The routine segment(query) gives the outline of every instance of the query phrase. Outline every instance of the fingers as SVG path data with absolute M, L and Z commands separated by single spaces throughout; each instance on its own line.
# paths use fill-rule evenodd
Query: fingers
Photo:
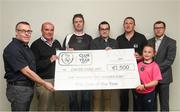
M 53 85 L 49 82 L 45 82 L 45 83 L 44 87 L 48 90 L 52 92 L 56 90 L 54 89 Z
M 144 85 L 140 84 L 142 85 L 140 85 L 135 89 L 138 90 L 142 90 L 140 91 L 145 90 Z
M 58 58 L 58 56 L 54 55 L 52 55 L 50 59 L 51 63 L 56 61 Z
M 69 51 L 73 51 L 75 49 L 73 48 L 68 48 L 65 50 Z
M 106 47 L 105 50 L 111 50 L 113 48 L 109 47 Z
M 135 52 L 135 54 L 134 54 L 136 58 L 136 60 L 142 60 L 142 57 L 139 53 Z

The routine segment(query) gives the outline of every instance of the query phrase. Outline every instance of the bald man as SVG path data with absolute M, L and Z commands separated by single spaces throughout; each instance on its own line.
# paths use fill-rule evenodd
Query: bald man
M 58 58 L 56 55 L 56 50 L 59 49 L 59 50 L 61 49 L 61 45 L 59 41 L 55 39 L 54 38 L 54 30 L 55 26 L 50 22 L 44 22 L 42 25 L 41 30 L 42 36 L 36 40 L 32 43 L 31 48 L 34 54 L 36 62 L 37 73 L 40 74 L 40 77 L 49 82 L 53 84 L 54 80 L 55 68 L 55 62 Z M 52 111 L 56 110 L 56 104 L 57 104 L 55 99 L 58 99 L 54 97 L 58 96 L 57 95 L 57 92 L 50 92 L 41 87 L 39 84 L 36 84 L 36 91 L 38 102 L 38 110 L 41 111 Z M 60 98 L 59 101 L 62 101 Z M 60 109 L 63 110 L 65 109 Z

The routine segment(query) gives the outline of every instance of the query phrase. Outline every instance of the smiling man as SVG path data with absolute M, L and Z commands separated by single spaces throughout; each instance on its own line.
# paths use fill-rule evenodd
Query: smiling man
M 44 89 L 44 87 L 50 91 L 54 91 L 53 85 L 50 83 L 43 80 L 35 73 L 36 69 L 35 60 L 34 56 L 31 50 L 28 46 L 29 40 L 30 40 L 32 31 L 29 23 L 27 22 L 22 21 L 22 22 L 17 23 L 15 30 L 16 32 L 16 36 L 11 42 L 4 50 L 3 55 L 5 71 L 5 77 L 3 77 L 7 79 L 7 86 L 6 93 L 7 97 L 11 104 L 11 110 L 14 111 L 28 111 L 33 97 L 34 83 L 35 82 L 42 86 Z
M 58 58 L 58 56 L 56 56 L 56 52 L 57 48 L 59 50 L 61 49 L 61 45 L 59 41 L 55 39 L 54 38 L 54 34 L 55 26 L 50 22 L 44 22 L 41 27 L 41 30 L 42 36 L 36 40 L 32 43 L 31 48 L 34 54 L 36 60 L 37 72 L 39 75 L 40 73 L 40 77 L 49 82 L 53 84 L 54 83 L 55 67 L 55 62 Z M 52 111 L 59 110 L 63 111 L 68 109 L 67 108 L 65 101 L 65 96 L 63 96 L 63 92 L 56 91 L 54 92 L 50 92 L 44 89 L 41 85 L 37 84 L 36 87 L 36 91 L 38 102 L 38 110 L 41 111 Z
M 115 39 L 111 38 L 110 37 L 110 25 L 107 21 L 103 21 L 99 24 L 98 28 L 99 32 L 99 37 L 98 37 L 94 39 L 93 40 L 91 44 L 91 49 L 94 50 L 104 49 L 107 50 L 116 49 L 117 47 L 117 43 Z M 93 111 L 111 111 L 111 96 L 112 90 L 97 90 L 93 91 Z M 101 107 L 101 98 L 103 99 L 103 103 Z
M 121 49 L 134 48 L 135 50 L 135 55 L 137 62 L 141 61 L 142 59 L 142 53 L 143 47 L 147 44 L 147 40 L 144 35 L 140 33 L 135 31 L 135 25 L 136 27 L 135 20 L 133 17 L 126 17 L 124 20 L 123 26 L 124 28 L 124 33 L 117 37 L 117 38 L 119 49 Z M 120 90 L 120 111 L 128 111 L 129 107 L 129 89 L 124 89 Z
M 63 43 L 63 48 L 67 50 L 88 50 L 90 49 L 90 45 L 92 38 L 92 37 L 84 32 L 84 25 L 85 23 L 84 18 L 82 14 L 75 14 L 72 20 L 74 29 L 74 33 L 72 34 L 67 35 Z M 91 100 L 90 98 L 91 92 L 87 90 L 82 90 L 84 91 L 70 91 L 69 94 L 69 105 L 70 111 L 90 111 L 91 104 Z M 79 104 L 78 100 L 78 96 L 80 92 L 80 94 L 81 100 Z
M 155 110 L 157 110 L 157 94 L 159 94 L 160 108 L 161 111 L 169 111 L 169 88 L 170 84 L 173 80 L 172 71 L 172 67 L 171 67 L 173 63 L 176 56 L 176 48 L 177 50 L 176 44 L 176 40 L 173 39 L 169 37 L 165 34 L 166 26 L 165 22 L 161 21 L 157 21 L 156 23 L 155 21 L 153 28 L 154 26 L 154 34 L 155 36 L 149 40 L 148 39 L 149 44 L 151 44 L 155 46 L 156 51 L 155 62 L 159 65 L 163 79 L 159 82 L 156 88 L 156 101 Z

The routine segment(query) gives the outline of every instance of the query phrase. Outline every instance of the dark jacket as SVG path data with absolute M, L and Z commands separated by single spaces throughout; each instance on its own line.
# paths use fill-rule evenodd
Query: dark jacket
M 176 54 L 176 41 L 166 36 L 164 36 L 157 52 L 156 57 L 155 55 L 155 60 L 159 66 L 162 74 L 163 79 L 158 83 L 171 83 L 173 80 L 172 73 L 172 69 L 171 65 L 173 64 Z M 152 38 L 148 40 L 148 43 L 155 46 L 155 38 Z
M 98 49 L 105 49 L 107 47 L 111 47 L 113 49 L 117 49 L 118 48 L 117 41 L 115 39 L 109 38 L 108 39 L 106 43 L 105 40 L 103 38 L 99 37 L 95 38 L 91 43 L 91 49 L 95 49 L 93 50 Z

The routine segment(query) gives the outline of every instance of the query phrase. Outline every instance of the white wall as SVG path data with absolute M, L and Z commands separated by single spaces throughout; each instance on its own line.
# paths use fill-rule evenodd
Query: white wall
M 180 71 L 179 66 L 180 68 L 180 62 L 179 64 L 180 60 L 180 57 L 179 59 L 180 55 L 180 51 L 179 53 L 180 45 L 180 37 L 179 39 L 180 35 L 179 31 L 180 27 L 180 20 L 179 22 L 180 18 L 180 1 L 178 1 L 178 11 L 177 9 L 178 13 L 178 15 L 177 19 L 178 17 L 177 26 L 178 26 L 177 31 L 178 32 L 175 39 L 177 40 L 177 53 L 175 63 L 173 64 L 174 82 L 172 83 L 170 91 L 171 91 L 170 94 L 170 99 L 171 97 L 170 102 L 172 109 L 173 110 L 180 110 L 180 105 L 178 101 L 180 97 L 180 92 L 179 88 L 180 82 L 180 74 L 179 76 Z
M 0 89 L 1 87 L 0 92 L 0 99 L 1 97 L 0 104 L 0 111 L 5 110 L 9 110 L 9 104 L 6 97 L 5 93 L 6 85 L 5 81 L 3 77 L 4 77 L 4 71 L 3 62 L 2 53 L 4 45 L 3 47 L 2 45 L 3 41 L 3 37 L 2 32 L 3 34 L 2 28 L 3 30 L 2 21 L 2 8 L 3 4 L 2 6 L 2 1 L 0 0 L 0 56 L 1 54 L 0 58 L 1 56 L 0 61 L 0 67 L 1 65 L 0 70 L 0 77 L 1 75 L 0 80 Z
M 72 18 L 75 13 L 81 13 L 84 15 L 86 24 L 85 25 L 85 31 L 92 35 L 94 39 L 97 35 L 97 27 L 100 22 L 104 20 L 108 21 L 111 26 L 111 37 L 116 38 L 119 34 L 123 33 L 122 25 L 123 19 L 127 16 L 133 16 L 136 20 L 136 30 L 146 35 L 147 39 L 148 38 L 152 37 L 153 33 L 152 27 L 154 22 L 158 20 L 164 20 L 167 24 L 167 34 L 179 42 L 180 33 L 178 33 L 178 29 L 180 29 L 180 24 L 178 20 L 180 20 L 180 2 L 177 0 L 2 0 L 2 5 L 0 10 L 2 10 L 1 23 L 0 24 L 2 27 L 0 34 L 2 33 L 1 37 L 2 35 L 0 46 L 2 55 L 2 50 L 11 40 L 14 35 L 14 28 L 16 23 L 20 21 L 25 20 L 31 23 L 33 31 L 31 42 L 38 38 L 40 35 L 40 27 L 43 21 L 52 21 L 56 27 L 55 32 L 56 38 L 62 42 L 66 34 L 72 32 Z M 180 66 L 179 61 L 179 51 L 177 57 L 173 66 L 174 74 L 174 81 L 171 87 L 171 97 L 170 95 L 171 110 L 180 110 L 180 105 L 177 99 L 180 98 L 180 90 L 178 90 L 178 86 L 180 83 L 180 79 L 178 66 Z M 1 89 L 0 94 L 1 99 L 0 102 L 0 110 L 9 110 L 9 104 L 7 101 L 5 94 L 5 80 L 3 79 L 4 73 L 2 57 L 0 61 L 2 78 L 0 78 L 0 85 Z

